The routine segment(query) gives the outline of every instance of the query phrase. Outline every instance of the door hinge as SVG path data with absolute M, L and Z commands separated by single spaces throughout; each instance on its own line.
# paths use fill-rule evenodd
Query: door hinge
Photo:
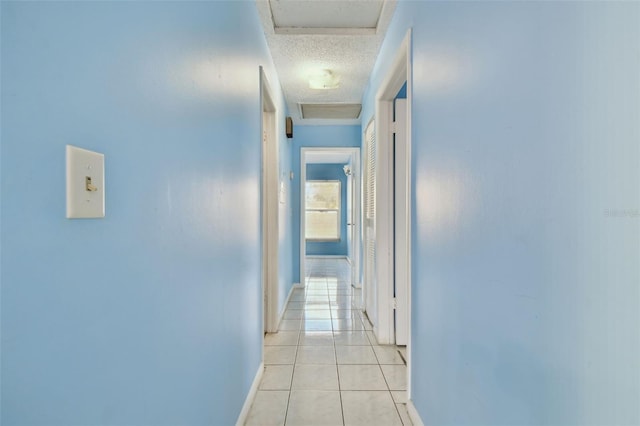
M 397 121 L 396 123 L 395 121 L 391 123 L 391 132 L 393 133 L 397 133 Z
M 392 307 L 393 309 L 397 309 L 397 300 L 396 298 L 392 298 L 391 301 Z

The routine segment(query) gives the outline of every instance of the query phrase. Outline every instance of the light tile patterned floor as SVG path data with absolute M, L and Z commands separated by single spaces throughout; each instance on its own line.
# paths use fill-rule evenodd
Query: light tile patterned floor
M 265 372 L 245 425 L 303 425 L 359 425 L 376 426 L 411 425 L 406 406 L 406 364 L 397 347 L 377 345 L 371 325 L 361 310 L 361 294 L 349 284 L 350 271 L 348 263 L 341 259 L 307 258 L 308 274 L 305 288 L 293 292 L 278 333 L 265 336 Z

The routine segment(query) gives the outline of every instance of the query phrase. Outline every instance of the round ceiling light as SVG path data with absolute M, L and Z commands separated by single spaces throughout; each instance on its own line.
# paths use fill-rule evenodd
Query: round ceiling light
M 325 90 L 338 88 L 340 84 L 340 80 L 330 69 L 324 69 L 319 72 L 312 74 L 309 79 L 309 87 L 312 89 Z

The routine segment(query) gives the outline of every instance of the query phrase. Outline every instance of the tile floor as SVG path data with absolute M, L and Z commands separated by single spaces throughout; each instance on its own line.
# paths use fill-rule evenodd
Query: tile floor
M 378 346 L 369 321 L 360 309 L 362 296 L 348 281 L 350 276 L 349 265 L 345 260 L 311 258 L 307 260 L 308 275 L 305 289 L 294 289 L 278 333 L 266 334 L 264 356 L 265 372 L 245 425 L 299 425 L 303 426 L 322 425 L 361 425 L 374 426 L 411 425 L 406 406 L 406 365 L 396 346 Z

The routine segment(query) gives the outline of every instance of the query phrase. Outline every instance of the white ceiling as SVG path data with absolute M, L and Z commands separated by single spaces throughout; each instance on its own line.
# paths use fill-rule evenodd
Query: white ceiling
M 360 103 L 379 49 L 395 7 L 396 0 L 257 0 L 257 5 L 267 40 L 284 93 L 290 114 L 296 124 L 361 124 L 359 119 L 338 120 L 334 119 L 301 119 L 298 103 Z M 309 77 L 328 68 L 341 81 L 338 88 L 325 90 L 309 89 Z

